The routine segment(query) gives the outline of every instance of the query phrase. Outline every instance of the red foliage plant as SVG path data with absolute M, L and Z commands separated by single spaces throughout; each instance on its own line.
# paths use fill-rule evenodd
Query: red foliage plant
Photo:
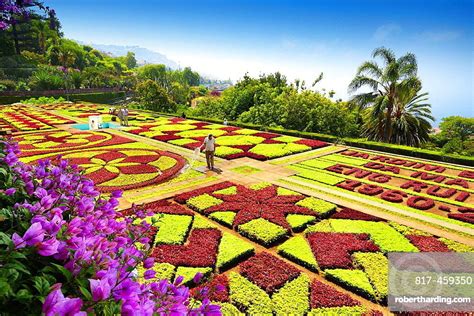
M 321 308 L 339 307 L 350 306 L 356 306 L 360 305 L 360 302 L 352 298 L 348 295 L 339 291 L 330 285 L 326 284 L 314 279 L 311 285 L 310 304 L 312 309 Z

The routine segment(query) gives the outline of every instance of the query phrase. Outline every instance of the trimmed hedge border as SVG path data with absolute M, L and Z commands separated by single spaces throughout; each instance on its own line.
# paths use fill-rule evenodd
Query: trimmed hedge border
M 118 98 L 125 98 L 125 94 L 124 90 L 119 92 L 107 92 L 93 93 L 73 94 L 69 94 L 69 99 L 69 100 L 74 102 L 81 101 L 95 103 L 99 103 L 106 104 Z M 19 102 L 22 100 L 41 97 L 42 96 L 0 96 L 0 104 L 4 105 Z M 62 97 L 66 99 L 68 96 L 65 94 L 61 95 L 56 95 L 53 97 L 57 98 Z

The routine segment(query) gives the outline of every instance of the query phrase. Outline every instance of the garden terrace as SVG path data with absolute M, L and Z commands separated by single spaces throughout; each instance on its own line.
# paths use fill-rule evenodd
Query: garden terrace
M 156 278 L 174 280 L 181 275 L 196 299 L 200 299 L 200 290 L 205 284 L 221 285 L 222 291 L 211 293 L 211 300 L 221 305 L 225 314 L 323 315 L 328 314 L 375 315 L 386 312 L 388 255 L 392 252 L 473 252 L 474 169 L 466 167 L 359 149 L 265 131 L 188 119 L 160 116 L 137 110 L 131 110 L 130 127 L 95 131 L 79 131 L 70 126 L 74 123 L 85 123 L 90 115 L 103 115 L 105 123 L 111 120 L 108 106 L 95 104 L 64 104 L 1 107 L 2 125 L 10 129 L 21 150 L 20 161 L 41 167 L 43 158 L 57 161 L 58 155 L 74 164 L 106 194 L 119 189 L 125 191 L 120 203 L 121 216 L 137 224 L 136 208 L 131 208 L 133 203 L 152 212 L 145 220 L 152 225 L 149 231 L 151 254 L 155 259 Z M 194 150 L 210 132 L 217 137 L 216 165 L 223 173 L 203 172 L 204 155 L 194 158 Z M 204 275 L 204 284 L 195 284 L 193 278 L 198 271 Z M 139 275 L 144 283 L 144 267 L 139 267 Z

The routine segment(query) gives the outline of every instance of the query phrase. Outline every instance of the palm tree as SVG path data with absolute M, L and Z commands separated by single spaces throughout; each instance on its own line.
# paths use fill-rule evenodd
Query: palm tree
M 364 126 L 364 133 L 370 140 L 382 141 L 384 136 L 384 132 L 387 128 L 386 124 L 391 124 L 390 129 L 392 132 L 389 142 L 392 143 L 413 146 L 417 146 L 429 140 L 429 132 L 431 129 L 431 123 L 434 119 L 431 114 L 431 105 L 425 102 L 428 100 L 428 93 L 419 93 L 421 89 L 421 82 L 414 86 L 412 82 L 403 82 L 397 85 L 397 95 L 391 116 L 391 121 L 388 123 L 384 114 L 375 106 L 366 110 L 366 122 Z
M 371 139 L 375 139 L 386 142 L 390 142 L 395 131 L 392 122 L 394 118 L 394 111 L 400 93 L 399 89 L 402 85 L 406 87 L 416 87 L 419 83 L 417 76 L 417 62 L 414 54 L 409 53 L 397 59 L 393 51 L 384 47 L 374 49 L 373 58 L 381 57 L 383 64 L 383 68 L 378 65 L 376 61 L 365 61 L 358 69 L 356 75 L 349 85 L 349 92 L 352 93 L 364 88 L 369 88 L 369 92 L 363 92 L 354 96 L 350 102 L 361 109 L 371 108 L 368 125 L 371 127 L 366 129 L 372 131 L 367 136 Z M 377 128 L 377 137 L 373 137 L 374 128 Z

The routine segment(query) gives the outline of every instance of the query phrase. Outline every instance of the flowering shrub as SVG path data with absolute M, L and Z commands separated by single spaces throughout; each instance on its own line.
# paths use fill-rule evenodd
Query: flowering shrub
M 63 160 L 54 165 L 47 161 L 40 161 L 37 166 L 23 165 L 17 161 L 18 149 L 14 146 L 3 141 L 0 145 L 3 150 L 0 154 L 1 200 L 3 204 L 0 239 L 0 282 L 2 290 L 0 294 L 0 310 L 22 314 L 67 315 L 85 315 L 85 311 L 102 314 L 108 311 L 112 313 L 151 315 L 155 313 L 182 313 L 188 310 L 188 289 L 180 285 L 182 277 L 172 284 L 165 280 L 144 285 L 137 282 L 132 271 L 142 264 L 145 269 L 144 278 L 154 277 L 153 258 L 148 258 L 149 240 L 145 235 L 150 226 L 145 222 L 133 224 L 133 219 L 118 220 L 120 214 L 115 211 L 120 194 L 114 191 L 108 200 L 101 197 L 91 181 L 81 175 L 76 167 Z M 203 300 L 203 304 L 195 312 L 204 314 L 214 311 L 218 312 L 219 308 L 209 304 L 209 300 Z M 141 219 L 146 216 L 146 212 L 138 211 L 134 215 Z

